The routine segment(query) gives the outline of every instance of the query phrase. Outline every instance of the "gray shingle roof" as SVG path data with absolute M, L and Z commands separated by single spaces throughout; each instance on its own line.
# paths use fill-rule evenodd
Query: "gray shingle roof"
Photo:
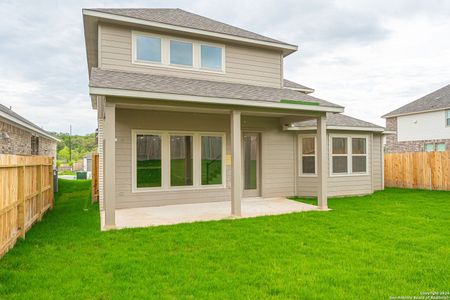
M 20 121 L 39 131 L 43 132 L 55 138 L 56 139 L 53 135 L 43 129 L 37 125 L 28 120 L 7 107 L 1 104 L 0 105 L 0 111 L 12 117 L 12 118 Z
M 289 80 L 285 79 L 284 78 L 283 83 L 284 87 L 298 89 L 304 90 L 308 90 L 312 92 L 315 90 L 311 88 L 305 86 Z
M 139 73 L 122 72 L 92 68 L 89 87 L 120 89 L 138 91 L 162 93 L 219 98 L 260 101 L 279 102 L 283 99 L 287 100 L 302 101 L 314 103 L 319 103 L 320 106 L 335 107 L 342 107 L 340 106 L 318 98 L 313 97 L 303 93 L 289 89 L 285 89 L 250 85 L 202 80 L 191 79 L 178 77 L 154 75 Z
M 331 126 L 352 127 L 357 127 L 378 128 L 382 129 L 384 128 L 375 124 L 358 119 L 345 115 L 341 113 L 339 114 L 327 113 L 327 126 Z M 317 126 L 317 120 L 309 120 L 307 121 L 293 123 L 297 127 L 313 127 Z
M 450 108 L 450 84 L 449 84 L 425 96 L 420 98 L 397 109 L 383 116 L 384 118 L 404 114 L 408 114 L 425 111 L 432 110 Z
M 185 27 L 189 28 L 230 35 L 252 39 L 262 41 L 278 43 L 289 45 L 290 44 L 252 32 L 198 15 L 179 9 L 159 9 L 137 8 L 120 9 L 104 8 L 93 8 L 88 10 L 102 12 L 116 15 L 129 17 L 149 21 Z

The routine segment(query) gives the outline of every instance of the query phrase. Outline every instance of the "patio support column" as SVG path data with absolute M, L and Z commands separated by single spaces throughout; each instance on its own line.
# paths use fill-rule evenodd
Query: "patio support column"
M 241 212 L 242 178 L 241 151 L 241 111 L 231 111 L 230 120 L 231 125 L 230 134 L 232 159 L 231 182 L 231 214 L 234 216 L 241 216 Z
M 115 157 L 115 139 L 116 141 L 115 132 L 115 104 L 107 103 L 105 105 L 104 136 L 104 177 L 105 197 L 104 201 L 105 219 L 104 230 L 115 228 Z
M 327 201 L 327 190 L 328 168 L 328 159 L 327 142 L 326 119 L 326 115 L 323 115 L 317 118 L 317 148 L 318 184 L 318 203 L 319 209 L 324 210 L 328 210 Z

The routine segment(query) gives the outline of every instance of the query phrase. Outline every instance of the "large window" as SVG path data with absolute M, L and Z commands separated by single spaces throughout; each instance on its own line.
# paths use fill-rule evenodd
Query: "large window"
M 180 136 L 170 136 L 170 160 L 171 165 L 170 170 L 171 186 L 188 186 L 193 185 L 193 136 Z
M 366 174 L 368 170 L 367 137 L 357 137 L 333 136 L 331 139 L 331 173 L 336 175 L 351 174 Z
M 161 38 L 139 35 L 135 37 L 136 56 L 136 60 L 143 61 L 161 63 Z
M 218 70 L 222 70 L 222 48 L 208 45 L 201 45 L 201 67 L 205 69 Z
M 206 185 L 221 184 L 222 182 L 222 145 L 222 137 L 214 136 L 202 136 L 201 139 L 201 184 Z
M 299 151 L 300 155 L 299 160 L 300 170 L 299 174 L 308 176 L 309 175 L 316 175 L 316 138 L 313 136 L 299 136 Z
M 137 135 L 136 140 L 136 183 L 138 188 L 161 187 L 162 182 L 161 179 L 162 170 L 161 157 L 162 150 L 161 143 L 161 136 L 157 135 L 145 135 Z
M 172 40 L 170 40 L 170 64 L 189 66 L 193 66 L 193 44 L 188 42 L 184 42 Z
M 219 186 L 224 187 L 224 157 L 225 153 L 224 140 L 224 134 L 221 133 L 169 132 L 137 130 L 133 130 L 133 145 L 132 150 L 133 162 L 132 166 L 133 178 L 133 191 L 162 190 L 209 187 Z
M 197 40 L 185 39 L 181 40 L 175 37 L 157 34 L 150 34 L 142 32 L 133 31 L 132 35 L 133 43 L 133 56 L 132 63 L 137 64 L 156 65 L 160 67 L 175 68 L 186 68 L 197 71 L 212 72 L 225 72 L 225 45 L 206 43 Z

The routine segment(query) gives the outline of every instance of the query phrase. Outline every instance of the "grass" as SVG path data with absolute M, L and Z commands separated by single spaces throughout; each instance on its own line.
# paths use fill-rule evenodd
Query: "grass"
M 98 207 L 88 205 L 89 181 L 61 181 L 55 208 L 28 232 L 25 240 L 19 242 L 0 262 L 0 299 L 126 299 L 173 298 L 266 299 L 300 298 L 305 299 L 387 299 L 391 296 L 419 295 L 428 291 L 449 291 L 450 249 L 450 193 L 391 189 L 370 196 L 329 199 L 330 212 L 309 212 L 270 217 L 185 224 L 139 229 L 99 232 Z

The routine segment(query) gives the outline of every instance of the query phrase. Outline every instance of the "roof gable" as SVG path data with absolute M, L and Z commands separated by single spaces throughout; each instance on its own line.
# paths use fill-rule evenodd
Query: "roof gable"
M 449 84 L 429 94 L 422 97 L 399 108 L 384 115 L 383 114 L 383 118 L 391 117 L 399 115 L 410 114 L 427 111 L 434 110 L 438 110 L 443 109 L 450 108 L 450 84 Z

